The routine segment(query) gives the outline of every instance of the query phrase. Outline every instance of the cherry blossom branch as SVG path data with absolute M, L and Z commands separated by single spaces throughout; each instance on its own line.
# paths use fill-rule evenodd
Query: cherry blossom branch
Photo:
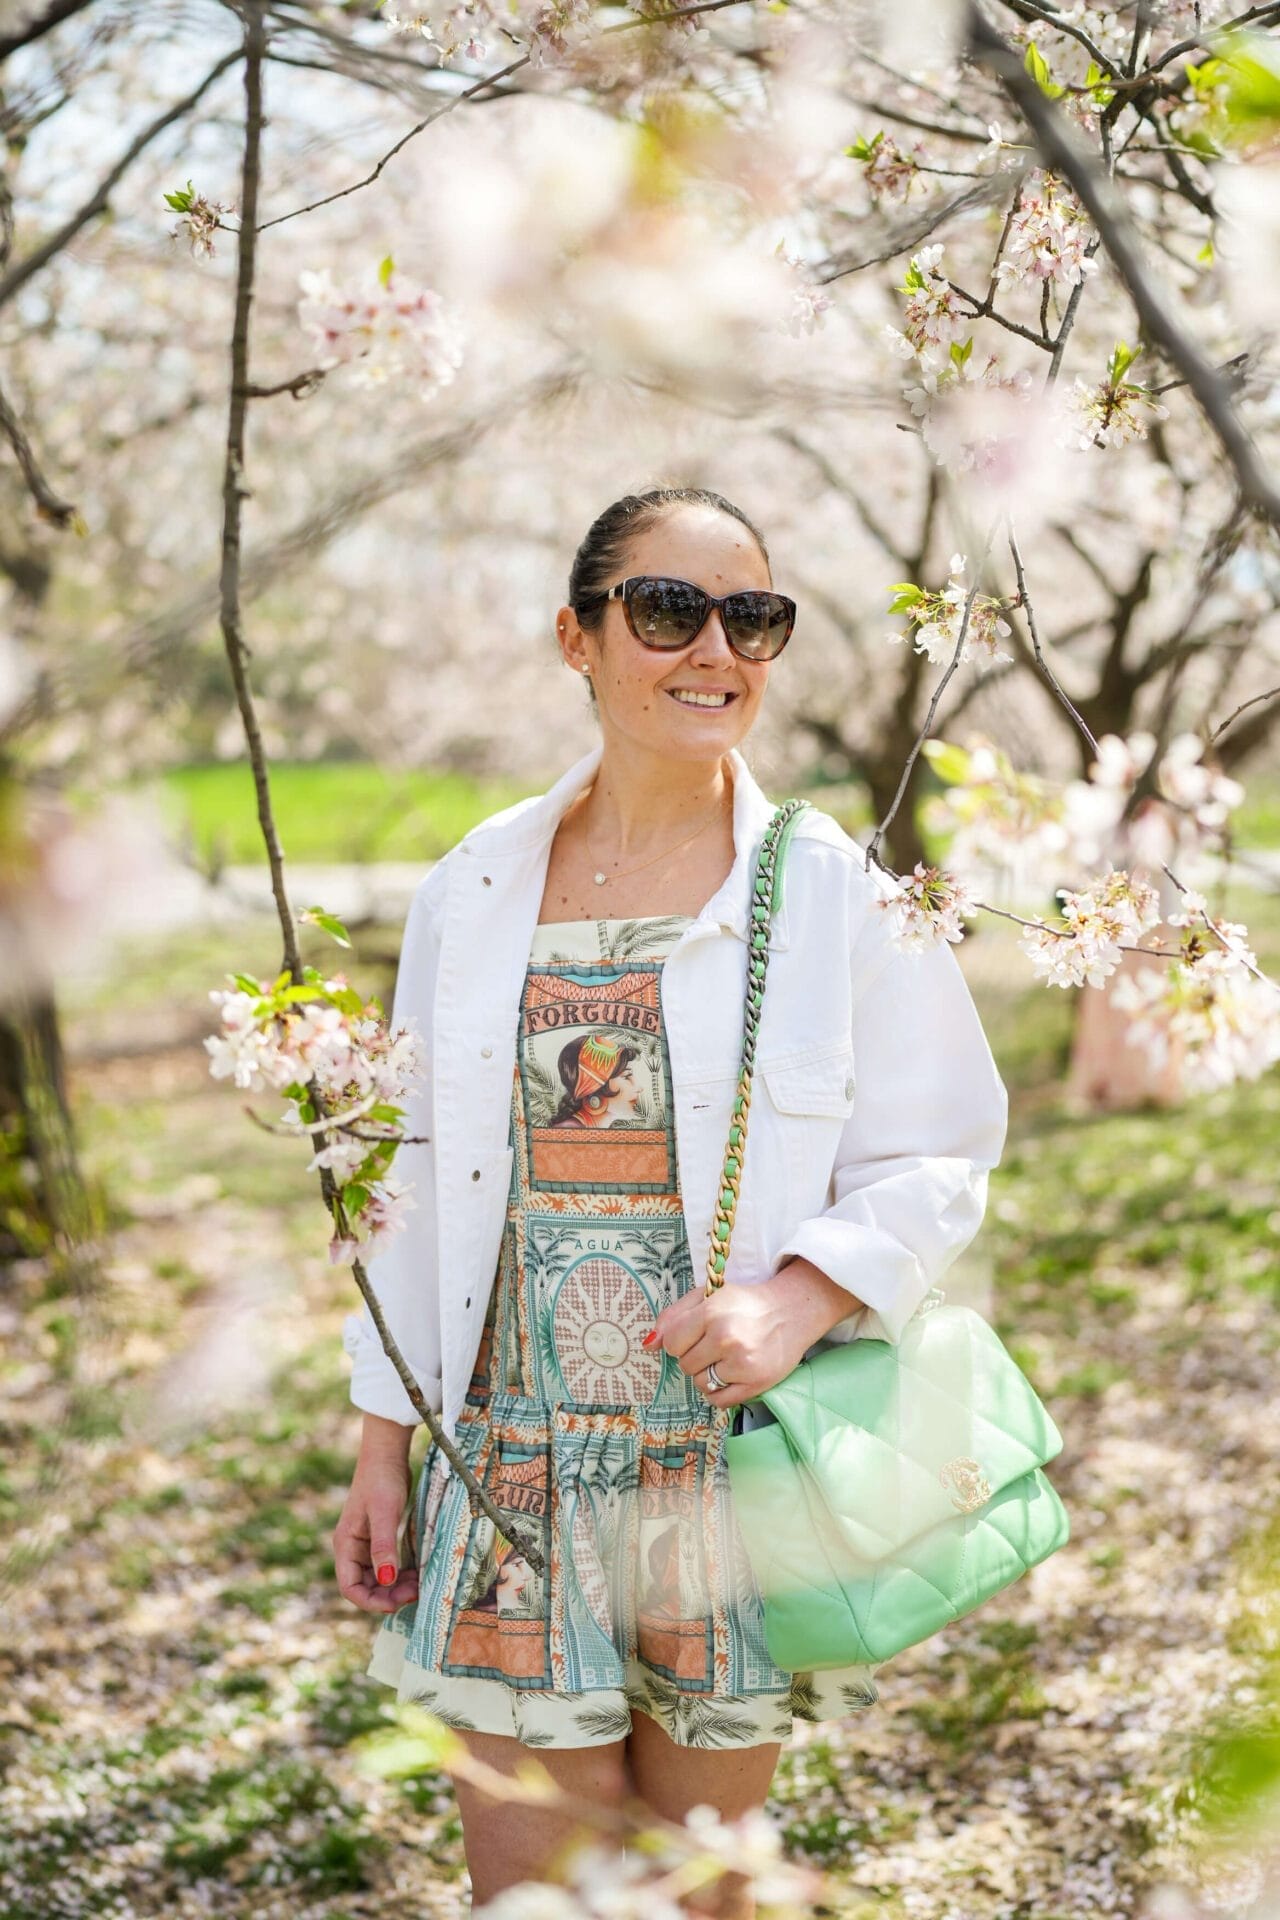
M 1027 583 L 1024 565 L 1016 535 L 1012 515 L 1006 517 L 1009 550 L 1014 563 L 1019 607 L 1025 616 L 1036 662 L 1043 676 L 1060 702 L 1070 714 L 1096 756 L 1098 745 L 1096 738 L 1054 674 L 1042 647 Z
M 1134 306 L 1143 333 L 1181 373 L 1234 472 L 1239 489 L 1250 510 L 1273 525 L 1280 525 L 1280 493 L 1269 477 L 1252 440 L 1235 413 L 1223 381 L 1176 318 L 1162 290 L 1157 289 L 1144 262 L 1136 229 L 1117 190 L 1099 169 L 1055 102 L 1050 101 L 1017 57 L 1016 51 L 991 27 L 975 0 L 969 0 L 968 25 L 972 57 L 995 76 L 1031 131 L 1045 165 L 1066 179 L 1090 216 Z
M 988 529 L 981 556 L 975 571 L 974 581 L 967 595 L 952 657 L 934 690 L 926 716 L 907 757 L 892 804 L 870 838 L 866 850 L 866 867 L 874 860 L 884 871 L 891 871 L 879 856 L 879 846 L 885 832 L 895 817 L 905 793 L 913 767 L 925 740 L 930 737 L 933 720 L 943 691 L 958 667 L 965 645 L 972 608 L 977 595 L 997 524 L 993 521 Z
M 1035 0 L 1002 0 L 1006 7 L 1019 18 L 1025 21 L 1039 21 L 1080 44 L 1089 55 L 1091 60 L 1112 80 L 1119 81 L 1124 77 L 1122 71 L 1114 65 L 1096 41 L 1078 24 L 1058 13 L 1056 9 L 1035 3 Z
M 1280 5 L 1274 0 L 1268 0 L 1268 4 L 1253 6 L 1233 18 L 1216 24 L 1211 29 L 1215 43 L 1220 37 L 1247 26 L 1264 27 L 1280 21 Z M 1143 78 L 1156 73 L 1185 53 L 1190 53 L 1212 48 L 1213 42 L 1199 36 L 1187 38 L 1171 46 L 1157 59 L 1149 63 L 1144 71 Z
M 394 1140 L 397 1145 L 430 1144 L 430 1137 L 407 1135 L 390 1126 L 381 1131 L 368 1132 L 361 1129 L 352 1121 L 327 1117 L 324 1130 L 326 1134 L 341 1133 L 356 1139 L 378 1143 Z M 242 1110 L 256 1127 L 272 1135 L 296 1139 L 298 1135 L 297 1124 L 289 1121 L 271 1122 L 264 1119 L 245 1102 Z
M 532 56 L 527 52 L 492 74 L 482 76 L 435 108 L 410 128 L 378 161 L 369 173 L 346 187 L 262 223 L 263 231 L 329 205 L 375 183 L 390 162 L 415 138 L 438 119 L 493 87 L 530 64 Z M 601 33 L 632 32 L 642 27 L 744 4 L 750 4 L 750 0 L 698 0 L 698 4 L 669 8 L 604 28 Z
M 1056 679 L 1041 648 L 1033 608 L 1011 514 L 1006 519 L 1009 545 L 1017 579 L 1019 603 L 1025 613 L 1037 661 L 1041 672 L 1088 742 L 1095 755 L 1100 751 L 1093 733 Z M 1255 979 L 1280 991 L 1280 983 L 1262 971 L 1224 937 L 1207 913 L 1201 908 L 1199 918 L 1223 950 L 1233 954 Z M 1144 774 L 1136 781 L 1120 819 L 1129 819 L 1136 805 L 1146 796 L 1160 792 L 1155 781 L 1160 750 L 1156 749 Z M 974 905 L 1027 925 L 1067 938 L 1073 937 L 1070 930 L 1051 927 L 1039 920 L 1027 920 L 1007 911 L 976 900 Z M 1183 949 L 1136 945 L 1119 941 L 1114 943 L 1122 949 L 1177 958 Z M 1190 890 L 1163 859 L 1158 865 L 1181 894 L 1187 894 Z M 1184 813 L 1192 811 L 1161 792 L 1162 803 Z
M 243 390 L 244 398 L 257 399 L 273 397 L 287 392 L 295 399 L 301 399 L 314 392 L 323 381 L 330 369 L 315 367 L 271 385 L 248 384 Z
M 413 125 L 378 161 L 367 175 L 345 187 L 262 223 L 260 231 L 264 231 L 329 205 L 375 183 L 388 165 L 405 147 L 431 124 L 495 83 L 506 78 L 529 63 L 531 56 L 526 53 L 493 74 L 481 77 L 464 90 L 450 97 Z
M 242 57 L 238 49 L 217 62 L 194 89 L 144 128 L 102 179 L 87 200 L 42 243 L 0 279 L 0 305 L 5 304 L 95 217 L 108 209 L 112 192 L 140 154 L 170 126 L 190 112 L 221 75 Z
M 262 0 L 252 0 L 246 10 L 244 43 L 245 133 L 235 302 L 231 344 L 230 390 L 223 487 L 223 521 L 219 588 L 221 629 L 255 783 L 259 821 L 267 851 L 273 893 L 282 932 L 285 965 L 295 985 L 304 979 L 295 920 L 287 899 L 281 850 L 272 809 L 266 758 L 247 667 L 240 600 L 240 579 L 247 411 L 250 395 L 249 354 L 258 228 L 257 221 L 263 117 L 262 76 L 267 41 Z M 543 1572 L 545 1563 L 538 1543 L 498 1511 L 427 1402 L 395 1341 L 361 1260 L 354 1258 L 351 1269 L 380 1340 L 419 1418 L 468 1490 L 473 1512 L 481 1509 L 499 1533 L 516 1541 L 534 1571 Z M 329 1166 L 319 1167 L 321 1192 L 341 1239 L 351 1238 L 340 1187 Z M 311 1136 L 318 1153 L 327 1143 L 322 1125 Z M 324 1101 L 313 1087 L 311 1099 L 323 1118 Z

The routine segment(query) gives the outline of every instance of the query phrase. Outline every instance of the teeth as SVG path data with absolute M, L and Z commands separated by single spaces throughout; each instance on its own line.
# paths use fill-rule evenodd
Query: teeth
M 727 704 L 729 696 L 724 693 L 715 694 L 696 692 L 689 690 L 674 690 L 671 696 L 683 704 L 706 707 L 718 708 Z

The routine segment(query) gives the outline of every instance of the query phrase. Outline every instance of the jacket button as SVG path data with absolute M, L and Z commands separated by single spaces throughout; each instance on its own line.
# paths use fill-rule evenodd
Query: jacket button
M 472 1171 L 471 1177 L 473 1181 L 479 1181 L 481 1178 L 481 1172 L 478 1168 Z
M 471 1297 L 467 1296 L 465 1300 L 465 1306 L 470 1309 L 471 1303 Z
M 855 1082 L 853 1077 L 848 1077 L 845 1082 L 844 1087 L 844 1097 L 847 1099 L 852 1099 L 855 1091 Z
M 487 875 L 482 875 L 482 883 L 486 886 L 492 885 L 491 876 Z
M 485 1045 L 480 1051 L 482 1058 L 487 1059 L 491 1058 L 493 1053 L 493 1047 Z

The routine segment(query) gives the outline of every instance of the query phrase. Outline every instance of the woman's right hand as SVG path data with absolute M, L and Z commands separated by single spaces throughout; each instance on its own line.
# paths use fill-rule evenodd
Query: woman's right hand
M 409 1444 L 413 1430 L 385 1420 L 372 1427 L 373 1416 L 366 1415 L 364 1439 L 346 1500 L 332 1538 L 337 1583 L 343 1596 L 356 1606 L 371 1613 L 389 1614 L 418 1599 L 419 1583 L 412 1511 L 407 1523 L 403 1565 L 398 1563 L 396 1537 L 410 1492 Z M 385 1584 L 378 1579 L 378 1568 L 394 1568 L 394 1578 Z

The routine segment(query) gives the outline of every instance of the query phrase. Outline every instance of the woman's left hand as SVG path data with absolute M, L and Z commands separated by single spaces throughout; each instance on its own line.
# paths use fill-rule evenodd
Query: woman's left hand
M 675 1359 L 714 1406 L 733 1406 L 757 1396 L 789 1375 L 811 1345 L 839 1319 L 858 1310 L 862 1304 L 808 1262 L 795 1259 L 764 1283 L 748 1285 L 727 1282 L 708 1295 L 701 1284 L 658 1313 L 654 1328 L 658 1343 Z M 706 1368 L 713 1363 L 724 1387 L 710 1390 L 705 1383 Z

